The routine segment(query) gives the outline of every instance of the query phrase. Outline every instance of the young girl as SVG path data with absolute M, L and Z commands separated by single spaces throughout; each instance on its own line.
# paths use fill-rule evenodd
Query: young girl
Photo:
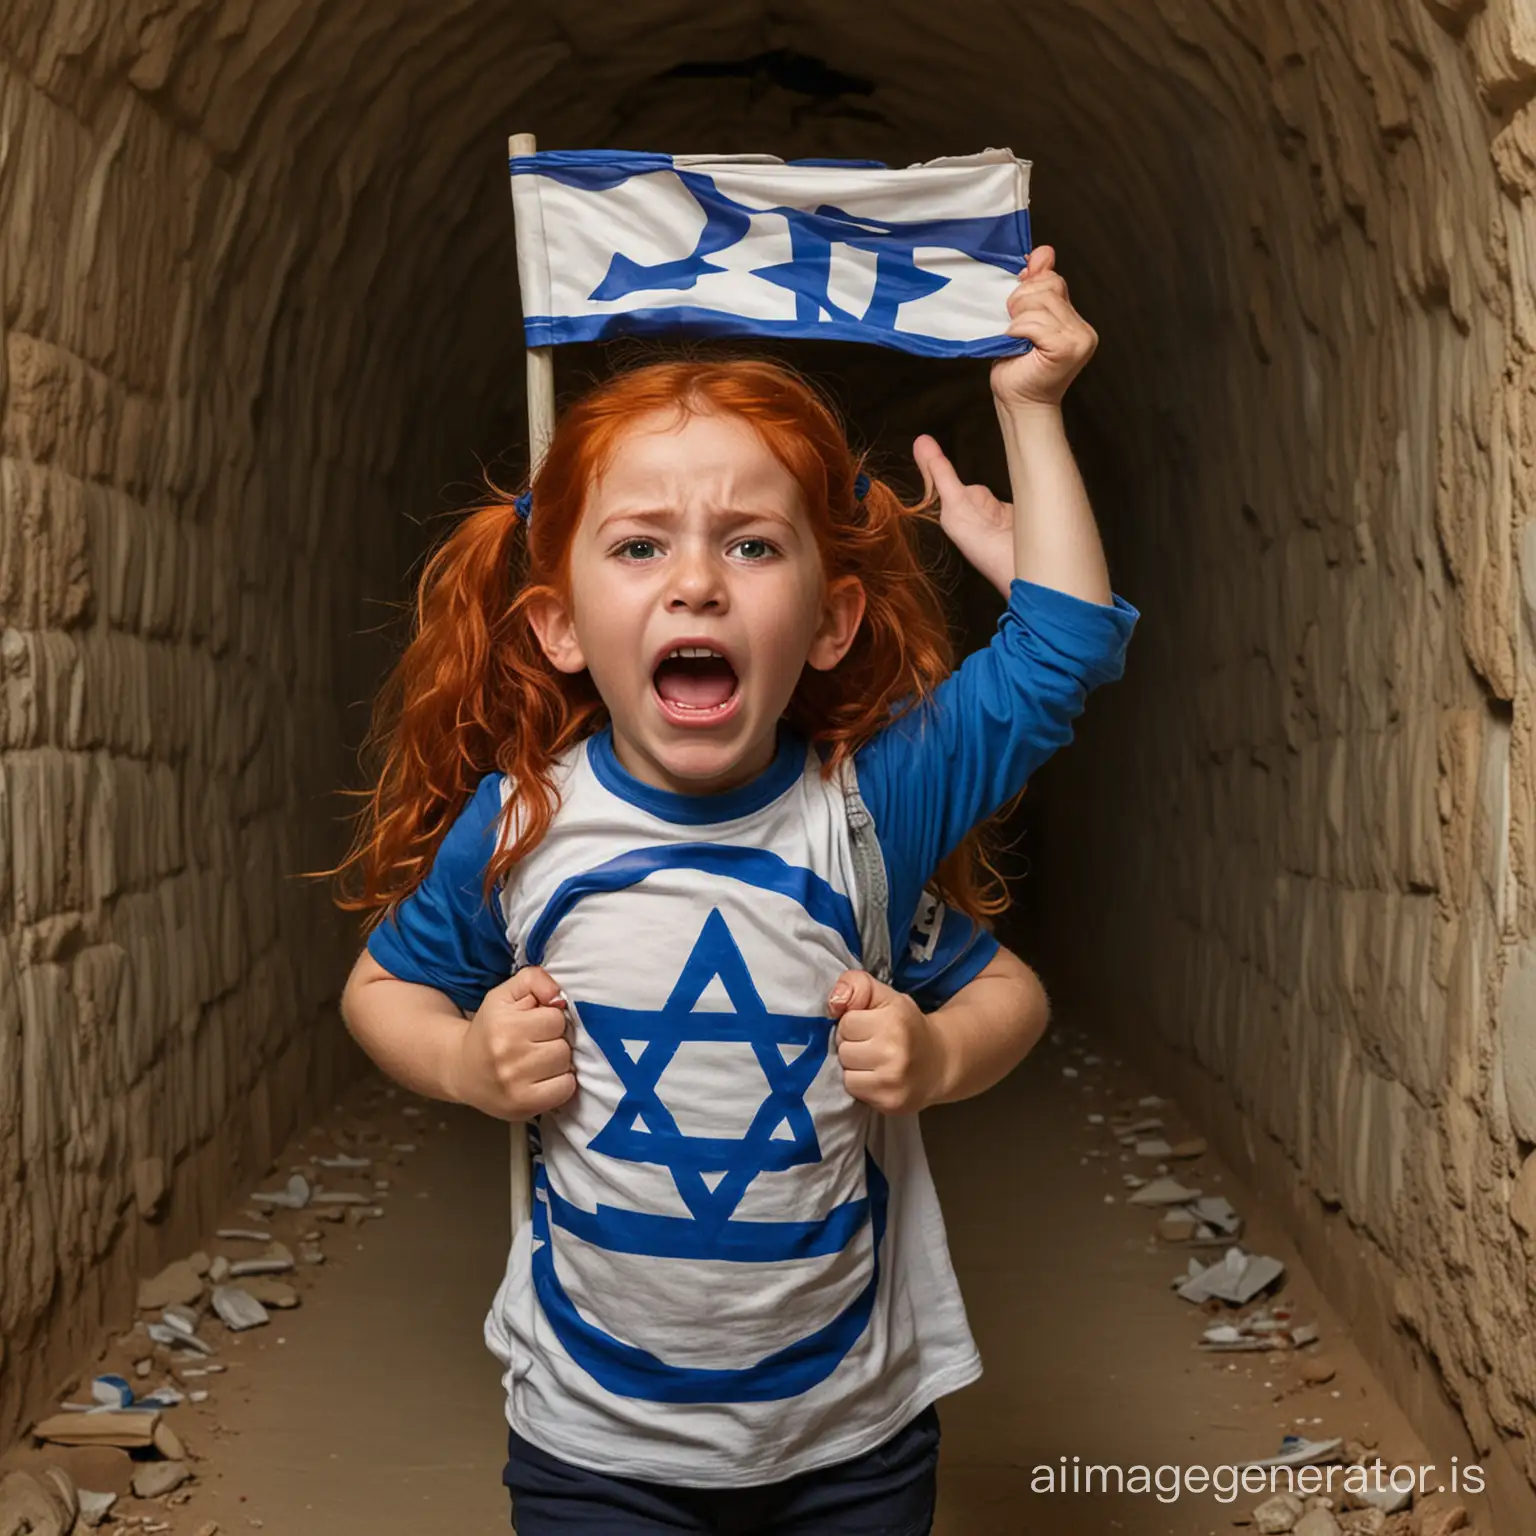
M 979 1374 L 913 1112 L 990 1086 L 1018 1059 L 1018 1029 L 989 1006 L 963 1006 L 966 958 L 953 954 L 937 1011 L 862 973 L 903 952 L 930 875 L 955 908 L 984 913 L 972 833 L 1064 742 L 1090 688 L 1118 676 L 1136 612 L 1111 595 L 1094 521 L 1061 427 L 1059 399 L 1096 344 L 1041 247 L 1010 298 L 1011 332 L 1035 344 L 991 371 L 1014 491 L 1013 527 L 990 499 L 964 493 L 934 448 L 923 452 L 945 495 L 941 521 L 972 556 L 1011 538 L 1014 582 L 994 641 L 951 675 L 943 611 L 913 552 L 910 515 L 888 487 L 864 481 L 833 414 L 804 384 L 774 365 L 749 362 L 656 364 L 602 384 L 564 413 L 525 508 L 497 503 L 467 518 L 423 573 L 416 628 L 385 708 L 386 763 L 353 858 L 362 905 L 381 916 L 342 1001 L 349 1026 L 382 1067 L 417 1090 L 539 1124 L 533 1223 L 517 1235 L 486 1336 L 507 1367 L 511 1486 L 519 1531 L 926 1532 L 932 1517 L 933 1402 Z M 921 961 L 892 979 L 920 987 Z

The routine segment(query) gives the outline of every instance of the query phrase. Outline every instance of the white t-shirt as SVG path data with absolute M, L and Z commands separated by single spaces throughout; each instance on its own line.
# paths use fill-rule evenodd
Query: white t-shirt
M 467 1008 L 517 965 L 544 965 L 568 997 L 578 1093 L 541 1122 L 536 1138 L 534 1221 L 518 1235 L 486 1325 L 487 1342 L 506 1366 L 507 1418 L 518 1434 L 561 1459 L 610 1474 L 705 1488 L 767 1483 L 859 1456 L 980 1373 L 915 1117 L 882 1117 L 846 1093 L 824 1001 L 840 972 L 861 964 L 861 916 L 844 797 L 807 745 L 785 730 L 773 764 L 750 784 L 718 796 L 679 796 L 639 783 L 619 765 L 606 730 L 570 751 L 558 766 L 560 804 L 545 838 L 509 875 L 490 910 L 481 895 L 505 784 L 490 774 L 447 836 L 427 880 L 369 942 L 376 959 L 396 976 L 437 986 Z M 1003 804 L 1066 738 L 1089 688 L 1118 674 L 1135 614 L 1018 582 L 994 643 L 856 756 L 858 776 L 886 861 L 897 984 L 931 1006 L 971 979 L 996 949 L 972 924 L 921 901 L 922 883 L 968 828 Z

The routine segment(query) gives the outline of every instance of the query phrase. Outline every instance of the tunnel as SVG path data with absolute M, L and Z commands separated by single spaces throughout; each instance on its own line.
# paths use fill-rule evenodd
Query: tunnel
M 532 131 L 541 145 L 874 158 L 893 165 L 1002 145 L 1033 161 L 1032 214 L 1102 342 L 1073 396 L 1070 427 L 1092 489 L 1116 584 L 1144 613 L 1124 681 L 1091 706 L 1072 749 L 1026 795 L 1024 899 L 1004 932 L 1091 1027 L 1174 1084 L 1229 1160 L 1272 1204 L 1370 1359 L 1426 1436 L 1485 1459 L 1510 1531 L 1536 1528 L 1536 792 L 1531 653 L 1536 605 L 1536 13 L 1528 0 L 971 0 L 954 7 L 816 0 L 490 6 L 458 0 L 12 0 L 0 18 L 0 396 L 0 1443 L 42 1411 L 58 1378 L 130 1310 L 135 1278 L 178 1253 L 359 1070 L 337 1004 L 360 935 L 312 873 L 339 857 L 367 714 L 420 559 L 490 466 L 525 454 L 523 348 L 505 139 Z M 801 350 L 894 478 L 912 487 L 911 435 L 933 431 L 967 478 L 1007 483 L 981 363 L 933 363 L 839 347 Z M 557 357 L 562 396 L 605 357 Z

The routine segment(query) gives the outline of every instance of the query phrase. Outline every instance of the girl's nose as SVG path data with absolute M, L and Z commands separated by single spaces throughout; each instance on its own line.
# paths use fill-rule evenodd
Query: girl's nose
M 705 551 L 680 551 L 674 563 L 667 605 L 672 611 L 721 611 L 726 605 L 726 591 L 723 573 L 718 562 Z

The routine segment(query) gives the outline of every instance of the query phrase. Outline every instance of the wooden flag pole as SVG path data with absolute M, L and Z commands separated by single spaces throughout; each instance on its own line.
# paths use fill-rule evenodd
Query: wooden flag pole
M 555 415 L 553 348 L 525 348 L 530 480 L 537 475 L 553 435 Z M 513 1123 L 511 1130 L 510 1187 L 511 1226 L 514 1238 L 532 1214 L 531 1170 L 526 1127 Z M 513 134 L 509 140 L 509 154 L 514 157 L 532 155 L 537 147 L 535 134 Z

